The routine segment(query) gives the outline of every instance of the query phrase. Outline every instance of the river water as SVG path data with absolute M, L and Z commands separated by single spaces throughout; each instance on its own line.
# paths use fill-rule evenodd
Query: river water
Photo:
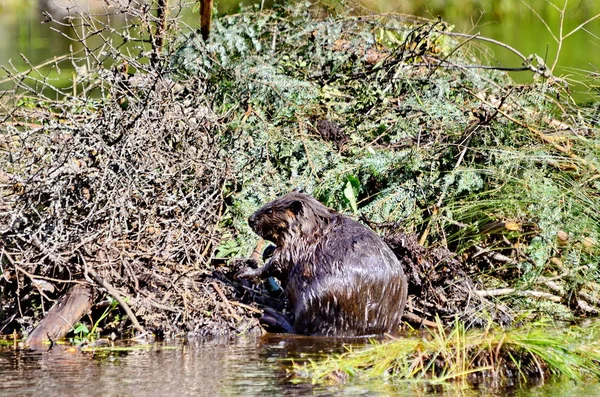
M 130 351 L 83 353 L 75 349 L 55 348 L 45 352 L 16 351 L 6 348 L 0 351 L 0 395 L 37 396 L 43 395 L 47 397 L 84 395 L 105 396 L 231 396 L 338 395 L 346 396 L 365 395 L 393 395 L 407 388 L 378 382 L 337 386 L 315 386 L 306 381 L 294 382 L 290 377 L 291 359 L 301 360 L 343 350 L 342 342 L 330 339 L 272 335 L 265 338 L 243 338 L 232 340 L 192 340 L 167 343 L 157 343 L 145 349 L 136 348 Z
M 562 396 L 587 397 L 600 395 L 600 388 L 597 383 L 575 383 L 567 381 L 506 389 L 439 387 L 434 388 L 407 382 L 395 384 L 387 381 L 355 382 L 333 385 L 312 385 L 309 381 L 291 376 L 292 360 L 300 361 L 330 353 L 344 351 L 341 340 L 271 335 L 261 338 L 242 338 L 231 340 L 191 340 L 156 343 L 147 347 L 121 351 L 81 352 L 75 349 L 57 347 L 45 352 L 32 352 L 16 350 L 6 347 L 0 349 L 0 396 L 34 396 L 57 397 L 89 395 L 94 396 L 341 396 L 432 396 L 436 395 L 469 396 Z

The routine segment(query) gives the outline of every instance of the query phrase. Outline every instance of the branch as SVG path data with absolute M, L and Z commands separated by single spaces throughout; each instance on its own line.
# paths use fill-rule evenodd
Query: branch
M 121 296 L 120 292 L 110 284 L 103 279 L 97 274 L 92 270 L 86 267 L 85 271 L 94 281 L 97 284 L 107 290 L 110 295 L 116 300 L 129 317 L 132 322 L 133 326 L 139 331 L 143 333 L 147 331 L 139 324 L 137 318 L 129 306 Z
M 549 300 L 553 302 L 560 303 L 563 299 L 559 296 L 548 293 L 538 291 L 530 290 L 518 290 L 514 288 L 499 288 L 501 289 L 485 290 L 476 290 L 475 292 L 478 296 L 483 297 L 508 296 L 507 295 L 522 297 L 530 297 L 538 299 Z

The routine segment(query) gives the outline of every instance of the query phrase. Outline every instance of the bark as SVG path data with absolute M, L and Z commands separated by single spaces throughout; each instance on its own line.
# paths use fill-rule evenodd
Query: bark
M 35 350 L 45 348 L 48 342 L 63 339 L 72 328 L 74 324 L 78 322 L 82 316 L 90 311 L 92 304 L 92 288 L 88 285 L 78 284 L 73 287 L 50 309 L 42 320 L 34 330 L 30 333 L 24 344 L 31 349 Z

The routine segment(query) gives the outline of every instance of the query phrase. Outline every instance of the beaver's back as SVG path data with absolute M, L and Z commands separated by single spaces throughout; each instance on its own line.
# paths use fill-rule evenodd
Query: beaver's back
M 336 218 L 306 260 L 292 265 L 288 279 L 287 292 L 294 311 L 295 320 L 294 327 L 298 333 L 337 336 L 352 336 L 380 334 L 395 331 L 399 328 L 407 294 L 407 282 L 401 265 L 393 253 L 380 237 L 363 225 L 347 217 L 337 214 Z

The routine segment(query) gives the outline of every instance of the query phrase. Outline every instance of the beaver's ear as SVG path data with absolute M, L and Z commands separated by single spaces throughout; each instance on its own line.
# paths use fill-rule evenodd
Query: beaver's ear
M 303 205 L 301 201 L 296 200 L 291 203 L 289 209 L 296 215 L 300 214 L 302 211 Z

